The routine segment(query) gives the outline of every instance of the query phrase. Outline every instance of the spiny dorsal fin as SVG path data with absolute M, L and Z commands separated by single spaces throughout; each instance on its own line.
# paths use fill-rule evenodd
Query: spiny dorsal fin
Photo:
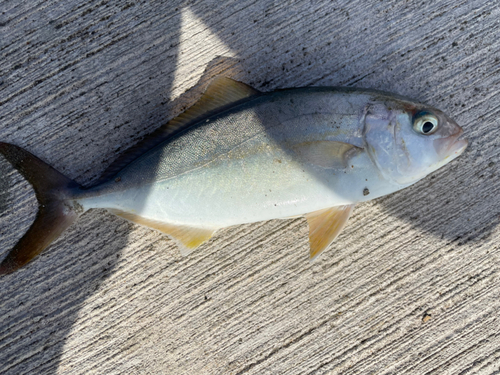
M 309 142 L 304 142 L 293 145 L 292 148 L 302 160 L 308 163 L 326 168 L 343 168 L 347 167 L 349 159 L 359 153 L 361 149 L 351 144 L 337 141 L 307 141 Z
M 195 120 L 204 116 L 208 116 L 218 109 L 229 105 L 243 99 L 259 94 L 259 91 L 243 83 L 224 77 L 216 77 L 209 85 L 200 99 L 192 106 L 184 112 L 150 134 L 130 148 L 107 168 L 97 183 L 98 184 L 112 177 L 127 165 L 152 148 L 161 143 L 180 130 L 188 126 Z
M 355 204 L 351 205 L 340 206 L 316 211 L 305 215 L 309 226 L 310 258 L 312 260 L 316 257 L 334 241 L 346 224 Z
M 131 222 L 163 232 L 178 241 L 181 254 L 185 256 L 202 244 L 210 239 L 216 230 L 216 229 L 199 228 L 182 225 L 176 225 L 157 221 L 145 218 L 138 215 L 115 209 L 109 209 L 108 211 Z

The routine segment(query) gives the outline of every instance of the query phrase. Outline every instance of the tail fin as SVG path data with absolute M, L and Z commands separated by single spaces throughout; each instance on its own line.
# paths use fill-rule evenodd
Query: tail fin
M 39 209 L 34 223 L 0 264 L 0 275 L 11 273 L 29 262 L 46 248 L 67 228 L 78 218 L 79 214 L 67 199 L 71 197 L 70 190 L 79 187 L 76 183 L 28 152 L 17 146 L 0 142 L 0 152 L 21 174 L 33 186 L 39 205 Z

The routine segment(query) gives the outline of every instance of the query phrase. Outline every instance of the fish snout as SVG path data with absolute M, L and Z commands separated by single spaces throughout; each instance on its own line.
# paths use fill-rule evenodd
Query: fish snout
M 458 131 L 451 135 L 447 137 L 434 140 L 434 146 L 437 154 L 443 159 L 451 157 L 453 159 L 457 157 L 464 152 L 468 145 L 468 139 L 460 139 L 463 134 L 463 129 L 457 126 L 458 127 Z

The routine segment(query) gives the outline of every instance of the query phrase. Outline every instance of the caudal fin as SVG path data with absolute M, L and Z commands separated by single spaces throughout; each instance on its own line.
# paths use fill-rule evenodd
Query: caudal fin
M 46 248 L 67 228 L 77 219 L 79 215 L 69 201 L 71 189 L 77 188 L 78 184 L 63 175 L 30 153 L 17 146 L 0 142 L 0 152 L 21 174 L 33 186 L 39 205 L 38 213 L 35 220 L 30 228 L 9 253 L 0 265 L 0 275 L 11 273 L 29 262 Z

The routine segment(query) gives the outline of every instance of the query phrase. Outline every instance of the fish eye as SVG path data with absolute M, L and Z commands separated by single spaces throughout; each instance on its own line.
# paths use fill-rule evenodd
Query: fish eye
M 438 120 L 436 116 L 432 114 L 426 112 L 416 116 L 413 125 L 414 130 L 418 133 L 425 135 L 429 135 L 433 133 L 437 130 L 438 126 Z

